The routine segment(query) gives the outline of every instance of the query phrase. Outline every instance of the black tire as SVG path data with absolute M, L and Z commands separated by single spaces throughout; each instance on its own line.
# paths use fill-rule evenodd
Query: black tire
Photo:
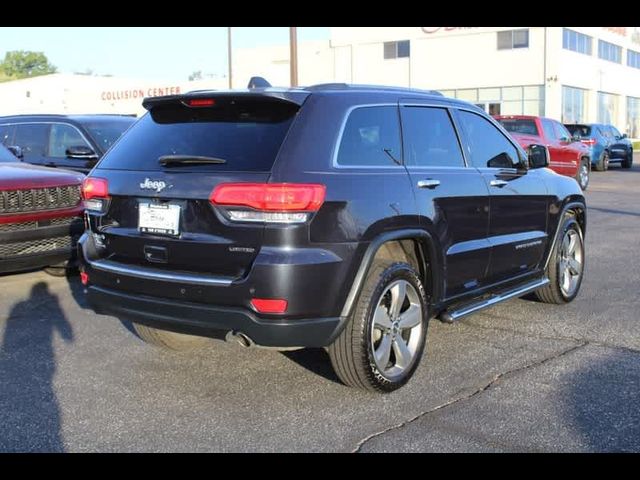
M 147 343 L 166 349 L 177 351 L 181 351 L 192 350 L 203 346 L 207 343 L 208 339 L 203 337 L 188 335 L 154 328 L 134 322 L 132 322 L 132 326 L 137 336 Z
M 587 158 L 582 158 L 577 172 L 575 178 L 579 185 L 581 190 L 585 191 L 588 187 L 589 183 L 591 161 Z
M 608 170 L 609 166 L 609 160 L 610 160 L 608 152 L 604 151 L 599 161 L 596 163 L 595 167 L 596 171 L 604 171 Z
M 535 292 L 538 299 L 544 303 L 557 304 L 565 304 L 573 301 L 579 292 L 584 275 L 585 258 L 584 239 L 580 226 L 574 215 L 567 214 L 564 218 L 560 227 L 560 231 L 550 257 L 549 262 L 545 270 L 547 277 L 550 281 L 549 284 Z M 577 232 L 582 255 L 581 270 L 575 290 L 571 295 L 566 295 L 561 286 L 562 279 L 560 269 L 560 262 L 562 258 L 561 251 L 562 242 L 566 234 L 571 230 Z
M 420 362 L 424 349 L 429 317 L 425 291 L 419 276 L 410 264 L 385 260 L 374 262 L 364 284 L 353 313 L 340 335 L 329 347 L 328 351 L 334 370 L 342 382 L 349 386 L 375 392 L 391 392 L 403 386 L 413 375 Z M 373 331 L 373 316 L 388 286 L 399 280 L 405 280 L 413 287 L 421 305 L 420 329 L 416 334 L 416 350 L 408 367 L 395 377 L 386 376 L 377 366 L 374 358 Z
M 633 150 L 632 148 L 623 162 L 621 162 L 621 167 L 625 169 L 629 169 L 632 167 L 633 163 Z

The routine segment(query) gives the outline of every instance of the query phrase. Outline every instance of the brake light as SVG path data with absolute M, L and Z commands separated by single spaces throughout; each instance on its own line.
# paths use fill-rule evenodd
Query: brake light
M 263 299 L 253 298 L 251 301 L 251 305 L 256 312 L 261 313 L 273 313 L 271 314 L 285 313 L 287 308 L 288 304 L 287 300 L 281 299 Z
M 594 139 L 580 139 L 581 143 L 591 146 L 593 146 L 596 142 L 596 140 Z
M 232 207 L 245 207 L 239 210 L 235 208 L 226 210 L 232 220 L 243 221 L 282 223 L 301 223 L 308 219 L 309 213 L 318 211 L 324 202 L 326 191 L 326 186 L 318 184 L 284 184 L 227 183 L 219 185 L 213 190 L 210 196 L 210 201 L 213 205 Z
M 109 196 L 108 191 L 108 181 L 105 179 L 93 177 L 88 177 L 83 181 L 82 188 L 82 197 L 84 201 L 84 205 L 85 209 L 92 211 L 102 212 L 104 208 L 105 203 Z
M 199 99 L 190 99 L 187 104 L 191 107 L 203 107 L 214 106 L 215 104 L 215 100 L 213 99 L 201 99 L 197 98 Z

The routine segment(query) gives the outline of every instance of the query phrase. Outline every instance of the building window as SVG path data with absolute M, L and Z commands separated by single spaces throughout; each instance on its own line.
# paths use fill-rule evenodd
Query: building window
M 627 97 L 627 125 L 626 132 L 630 138 L 640 138 L 640 98 L 631 97 Z
M 598 48 L 598 54 L 599 58 L 609 61 L 617 63 L 621 63 L 621 54 L 622 48 L 619 46 L 600 40 L 599 39 Z
M 497 46 L 498 50 L 522 48 L 529 48 L 529 29 L 521 29 L 519 30 L 513 30 L 497 32 Z
M 384 42 L 384 59 L 406 58 L 410 57 L 410 40 L 406 40 L 402 41 Z
M 564 28 L 563 31 L 563 48 L 569 50 L 588 55 L 592 55 L 592 39 L 590 36 L 586 35 Z
M 609 124 L 613 124 L 617 123 L 618 113 L 618 95 L 610 94 L 602 92 L 598 92 L 598 112 L 597 119 L 598 123 Z
M 636 68 L 640 69 L 640 53 L 632 50 L 628 50 L 627 53 L 627 65 Z
M 544 86 L 540 85 L 534 85 L 532 86 L 521 86 L 492 88 L 447 90 L 448 96 L 467 101 L 475 104 L 491 114 L 512 115 L 527 115 L 544 116 Z
M 586 104 L 587 94 L 586 90 L 578 88 L 563 86 L 562 89 L 562 123 L 568 124 L 581 123 L 586 122 Z

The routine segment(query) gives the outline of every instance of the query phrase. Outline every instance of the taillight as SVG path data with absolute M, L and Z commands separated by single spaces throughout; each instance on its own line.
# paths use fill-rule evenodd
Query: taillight
M 93 177 L 88 177 L 83 181 L 82 188 L 82 194 L 85 209 L 98 212 L 102 212 L 109 197 L 108 190 L 108 181 L 105 179 Z
M 596 140 L 594 139 L 580 139 L 581 143 L 591 146 L 593 146 L 596 142 Z
M 226 210 L 231 220 L 240 221 L 281 223 L 301 223 L 306 221 L 311 213 L 319 210 L 325 200 L 326 186 L 317 184 L 266 184 L 243 183 L 229 183 L 219 185 L 213 190 L 210 196 L 210 202 L 215 205 L 235 208 L 230 208 Z

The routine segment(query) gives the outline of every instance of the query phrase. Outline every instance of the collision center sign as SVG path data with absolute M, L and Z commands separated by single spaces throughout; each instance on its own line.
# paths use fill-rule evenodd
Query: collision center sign
M 169 86 L 165 87 L 159 87 L 137 88 L 130 89 L 108 90 L 103 91 L 99 94 L 102 101 L 107 101 L 111 102 L 116 101 L 123 101 L 135 99 L 142 99 L 146 97 L 151 97 L 169 95 L 176 95 L 181 93 L 181 89 L 180 86 Z

